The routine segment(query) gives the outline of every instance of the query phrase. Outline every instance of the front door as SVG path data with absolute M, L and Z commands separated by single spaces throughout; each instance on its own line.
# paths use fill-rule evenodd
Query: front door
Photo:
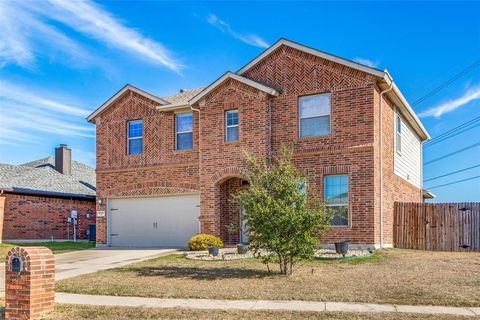
M 240 229 L 241 234 L 241 238 L 240 240 L 242 244 L 247 244 L 249 243 L 248 230 L 246 223 L 246 220 L 244 219 L 245 209 L 241 209 L 240 211 L 241 231 Z

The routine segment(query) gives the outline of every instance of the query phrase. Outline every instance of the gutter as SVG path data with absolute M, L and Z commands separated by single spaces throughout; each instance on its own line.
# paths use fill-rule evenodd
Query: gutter
M 380 248 L 383 248 L 384 244 L 384 214 L 383 210 L 384 194 L 383 189 L 384 189 L 383 160 L 383 141 L 384 137 L 383 132 L 383 95 L 393 89 L 394 84 L 393 80 L 387 72 L 388 77 L 390 82 L 390 87 L 380 92 L 380 96 L 379 113 L 379 126 L 380 126 L 379 130 L 380 138 L 380 179 Z
M 383 79 L 390 87 L 388 91 L 392 91 L 399 102 L 399 108 L 403 106 L 406 110 L 404 115 L 411 124 L 410 118 L 416 126 L 412 126 L 417 132 L 423 141 L 430 140 L 431 138 L 428 132 L 418 117 L 415 112 L 393 80 L 387 69 L 385 69 Z
M 0 195 L 7 194 L 13 194 L 33 196 L 41 197 L 56 198 L 68 199 L 72 200 L 95 201 L 96 197 L 95 195 L 77 194 L 46 191 L 39 190 L 21 189 L 11 188 L 13 189 L 4 189 L 0 190 Z
M 182 103 L 175 103 L 177 104 L 163 105 L 156 106 L 156 110 L 163 112 L 171 111 L 175 111 L 180 110 L 187 109 L 191 106 L 187 103 L 188 104 Z

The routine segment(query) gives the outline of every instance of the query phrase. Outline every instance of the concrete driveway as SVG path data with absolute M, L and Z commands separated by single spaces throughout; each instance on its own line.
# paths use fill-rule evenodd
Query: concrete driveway
M 56 281 L 95 272 L 102 270 L 119 267 L 129 264 L 157 257 L 177 251 L 177 249 L 161 249 L 139 248 L 96 248 L 98 249 L 84 250 L 59 254 L 55 255 L 56 271 Z M 3 262 L 0 266 L 0 295 L 4 296 L 5 276 L 5 265 Z

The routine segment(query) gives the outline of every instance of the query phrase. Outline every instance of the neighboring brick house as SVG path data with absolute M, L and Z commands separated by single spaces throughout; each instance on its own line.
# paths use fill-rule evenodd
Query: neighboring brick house
M 95 170 L 85 164 L 71 160 L 71 150 L 65 145 L 61 145 L 56 151 L 55 157 L 48 157 L 21 165 L 0 164 L 0 239 L 4 241 L 18 241 L 65 240 L 73 240 L 74 228 L 71 216 L 73 211 L 77 212 L 76 236 L 80 240 L 89 240 L 89 231 L 90 225 L 95 223 Z
M 308 177 L 307 184 L 309 191 L 322 198 L 337 211 L 333 230 L 321 240 L 324 244 L 347 240 L 353 245 L 377 247 L 392 245 L 393 201 L 422 201 L 422 143 L 430 137 L 387 71 L 378 70 L 286 40 L 281 39 L 236 73 L 228 72 L 206 88 L 181 92 L 177 95 L 161 98 L 127 85 L 87 118 L 97 126 L 97 190 L 98 210 L 106 211 L 106 217 L 97 217 L 97 243 L 115 246 L 183 246 L 191 235 L 199 232 L 219 235 L 228 245 L 248 240 L 247 229 L 228 233 L 228 226 L 235 224 L 243 226 L 240 209 L 232 202 L 231 194 L 249 183 L 241 178 L 246 166 L 242 150 L 246 150 L 258 157 L 272 157 L 283 144 L 293 148 L 295 165 Z

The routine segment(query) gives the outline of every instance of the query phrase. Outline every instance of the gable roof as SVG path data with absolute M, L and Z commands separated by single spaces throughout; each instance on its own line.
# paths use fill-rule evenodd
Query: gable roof
M 353 68 L 373 75 L 379 77 L 384 77 L 384 72 L 380 70 L 346 59 L 300 44 L 284 38 L 281 38 L 275 43 L 264 51 L 258 56 L 252 60 L 246 65 L 241 68 L 237 73 L 237 74 L 241 75 L 263 60 L 268 56 L 275 51 L 280 47 L 284 45 L 315 56 Z
M 278 91 L 255 81 L 242 76 L 244 73 L 257 64 L 262 61 L 276 50 L 282 46 L 287 46 L 312 55 L 370 74 L 378 78 L 380 89 L 392 88 L 384 94 L 395 104 L 419 136 L 422 141 L 430 139 L 430 136 L 427 131 L 402 93 L 387 70 L 380 70 L 318 50 L 305 46 L 287 39 L 282 38 L 242 68 L 236 73 L 228 72 L 226 73 L 206 88 L 199 88 L 182 92 L 168 97 L 160 98 L 128 84 L 86 118 L 89 122 L 93 122 L 94 118 L 107 109 L 115 101 L 129 90 L 133 91 L 139 94 L 159 103 L 156 110 L 163 111 L 168 111 L 182 109 L 189 107 L 197 102 L 225 80 L 231 78 L 273 95 L 279 95 Z
M 387 85 L 387 89 L 391 85 L 391 90 L 385 94 L 396 104 L 420 137 L 423 140 L 429 140 L 430 136 L 410 105 L 399 89 L 386 69 L 382 71 L 350 60 L 346 59 L 318 50 L 302 45 L 287 39 L 282 38 L 275 43 L 246 65 L 239 70 L 237 74 L 242 75 L 254 66 L 262 61 L 276 50 L 282 46 L 287 46 L 309 54 L 359 70 L 377 77 Z
M 83 198 L 94 199 L 96 194 L 96 182 L 95 169 L 77 161 L 72 161 L 72 175 L 65 175 L 60 173 L 54 169 L 55 157 L 48 157 L 20 165 L 0 164 L 0 190 L 13 193 L 28 194 L 62 197 Z
M 250 79 L 244 77 L 229 71 L 223 75 L 202 91 L 188 102 L 192 105 L 199 101 L 218 86 L 228 79 L 233 79 L 240 82 L 264 92 L 270 95 L 276 96 L 280 95 L 278 91 L 272 88 Z
M 117 100 L 129 91 L 131 91 L 148 98 L 160 104 L 160 105 L 164 105 L 169 104 L 169 102 L 161 98 L 151 94 L 132 85 L 127 84 L 115 94 L 92 113 L 86 117 L 87 121 L 91 122 L 100 114 L 106 110 Z

